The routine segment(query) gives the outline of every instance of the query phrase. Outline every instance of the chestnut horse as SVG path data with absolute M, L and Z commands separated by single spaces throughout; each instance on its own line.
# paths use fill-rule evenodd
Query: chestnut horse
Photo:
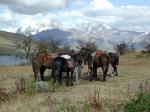
M 103 74 L 103 81 L 106 81 L 106 76 L 108 71 L 108 67 L 110 63 L 110 58 L 106 53 L 99 51 L 97 51 L 93 54 L 88 56 L 85 62 L 85 65 L 87 61 L 88 67 L 91 71 L 90 73 L 91 75 L 90 80 L 96 79 L 95 80 L 99 79 L 97 77 L 97 68 L 100 67 L 102 68 Z
M 56 55 L 50 53 L 48 54 L 39 55 L 33 58 L 32 63 L 32 67 L 34 74 L 35 81 L 44 80 L 44 73 L 46 69 L 51 69 L 51 64 L 53 60 L 56 56 Z

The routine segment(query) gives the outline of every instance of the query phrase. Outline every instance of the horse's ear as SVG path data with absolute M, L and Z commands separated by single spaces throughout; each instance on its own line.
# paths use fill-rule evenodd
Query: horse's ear
M 81 50 L 85 49 L 86 48 L 82 47 Z

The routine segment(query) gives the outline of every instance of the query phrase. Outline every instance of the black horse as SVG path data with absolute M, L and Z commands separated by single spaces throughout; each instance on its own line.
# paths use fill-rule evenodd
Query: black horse
M 119 55 L 118 55 L 114 53 L 110 53 L 112 52 L 108 53 L 109 56 L 111 60 L 110 63 L 112 66 L 114 70 L 113 70 L 112 74 L 114 74 L 114 72 L 117 77 L 118 75 L 117 65 L 119 64 Z
M 72 55 L 70 59 L 66 59 L 62 57 L 57 57 L 53 60 L 52 67 L 52 76 L 54 77 L 54 81 L 53 83 L 57 82 L 55 81 L 58 80 L 58 81 L 61 85 L 62 79 L 62 72 L 67 72 L 67 78 L 66 85 L 68 86 L 70 81 L 69 72 L 71 72 L 71 85 L 73 85 L 73 77 L 74 69 L 76 65 L 81 65 L 83 61 L 87 58 L 88 54 L 91 54 L 92 52 L 92 50 L 84 48 L 82 48 L 80 52 L 74 55 Z
M 62 84 L 62 74 L 63 72 L 67 72 L 67 82 L 66 84 L 68 87 L 70 79 L 69 76 L 69 72 L 71 72 L 71 85 L 73 85 L 73 81 L 72 83 L 73 77 L 74 68 L 75 64 L 73 60 L 69 60 L 68 60 L 62 57 L 57 57 L 53 60 L 52 67 L 52 74 L 54 78 L 54 82 L 53 83 L 57 82 L 56 81 L 57 79 L 59 83 Z M 72 64 L 72 66 L 69 66 L 68 61 L 70 61 Z

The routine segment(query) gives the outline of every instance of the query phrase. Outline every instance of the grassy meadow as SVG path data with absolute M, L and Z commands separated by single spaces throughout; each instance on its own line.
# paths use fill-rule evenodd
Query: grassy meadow
M 107 81 L 105 82 L 99 81 L 95 81 L 81 80 L 78 85 L 76 82 L 73 86 L 66 87 L 64 83 L 62 86 L 58 85 L 52 85 L 52 81 L 46 81 L 49 85 L 49 92 L 35 92 L 34 79 L 31 66 L 9 66 L 11 67 L 0 66 L 0 94 L 3 98 L 1 96 L 0 108 L 0 112 L 122 112 L 124 103 L 128 101 L 136 95 L 139 90 L 140 83 L 150 82 L 150 57 L 146 56 L 143 56 L 139 53 L 130 53 L 119 57 L 120 61 L 118 68 L 119 77 L 113 77 L 107 76 Z M 17 88 L 18 86 L 17 81 L 20 81 L 19 77 L 23 78 L 24 83 L 25 87 L 23 91 Z M 86 66 L 83 71 L 84 77 L 88 76 Z M 99 67 L 98 72 L 99 77 L 103 76 L 102 75 L 102 71 Z M 49 77 L 49 70 L 47 70 L 45 74 L 46 77 Z M 110 65 L 108 74 L 112 73 L 112 69 Z

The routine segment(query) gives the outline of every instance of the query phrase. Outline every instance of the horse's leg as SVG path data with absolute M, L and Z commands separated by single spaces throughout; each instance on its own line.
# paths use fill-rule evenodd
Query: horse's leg
M 70 85 L 69 84 L 69 71 L 67 71 L 67 77 L 66 86 Z
M 52 74 L 54 81 L 53 79 L 53 84 L 56 83 L 57 73 L 57 71 L 52 69 Z
M 113 71 L 112 73 L 113 75 L 115 71 L 114 67 L 114 64 L 112 62 L 111 65 L 113 67 Z
M 93 77 L 97 77 L 97 66 L 96 68 L 95 66 L 94 71 Z
M 34 72 L 35 83 L 36 81 L 40 81 L 41 80 L 40 75 L 40 69 L 38 67 Z
M 118 72 L 116 64 L 115 67 L 115 71 L 116 71 L 115 75 L 118 76 Z
M 94 68 L 90 67 L 90 81 L 92 81 L 93 73 L 93 69 Z
M 112 64 L 113 69 L 114 69 L 112 74 L 116 73 L 115 74 L 117 77 L 118 75 L 117 66 L 114 64 Z
M 59 74 L 58 79 L 59 84 L 63 85 L 62 84 L 62 70 Z
M 41 66 L 40 73 L 41 80 L 44 81 L 44 73 L 46 68 L 43 66 Z
M 73 75 L 74 71 L 72 69 L 71 74 L 71 86 L 73 86 Z
M 104 66 L 102 66 L 103 76 L 103 81 L 106 81 L 107 71 L 108 73 L 108 65 Z
M 38 80 L 37 75 L 39 73 L 35 72 L 34 73 L 35 82 Z
M 98 77 L 97 76 L 97 67 L 93 67 L 93 77 L 96 81 Z

